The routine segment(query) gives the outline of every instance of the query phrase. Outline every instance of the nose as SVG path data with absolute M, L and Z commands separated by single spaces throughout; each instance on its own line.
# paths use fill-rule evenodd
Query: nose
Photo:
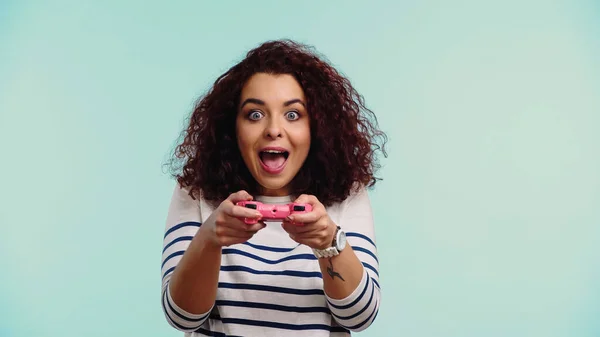
M 265 132 L 265 137 L 273 139 L 281 138 L 282 136 L 282 132 L 281 127 L 276 119 L 277 118 L 270 118 L 268 124 L 266 125 Z

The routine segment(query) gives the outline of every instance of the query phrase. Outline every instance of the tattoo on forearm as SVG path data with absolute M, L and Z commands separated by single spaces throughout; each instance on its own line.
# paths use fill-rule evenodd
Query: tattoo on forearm
M 344 279 L 338 272 L 334 271 L 333 267 L 332 260 L 333 259 L 329 258 L 329 266 L 327 267 L 327 271 L 331 278 L 333 279 L 336 277 L 340 278 L 342 281 L 346 281 Z

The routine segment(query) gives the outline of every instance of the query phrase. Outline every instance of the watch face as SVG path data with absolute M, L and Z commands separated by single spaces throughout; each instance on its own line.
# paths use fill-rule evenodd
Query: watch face
M 341 229 L 339 232 L 338 230 L 337 241 L 337 248 L 338 250 L 342 250 L 345 248 L 346 244 L 346 238 L 345 231 L 344 233 Z

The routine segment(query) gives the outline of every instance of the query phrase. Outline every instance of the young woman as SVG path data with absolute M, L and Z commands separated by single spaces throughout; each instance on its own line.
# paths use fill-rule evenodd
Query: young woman
M 367 190 L 379 179 L 373 175 L 378 167 L 375 152 L 380 150 L 384 153 L 385 134 L 378 129 L 375 117 L 348 81 L 307 47 L 288 40 L 266 42 L 248 53 L 244 59 L 217 79 L 213 87 L 198 103 L 175 153 L 177 183 L 168 212 L 162 255 L 162 305 L 168 324 L 190 336 L 345 336 L 370 326 L 377 315 L 381 300 L 373 218 Z M 257 201 L 280 208 L 292 203 L 310 205 L 306 212 L 292 213 L 283 220 L 271 221 L 255 209 L 237 205 L 242 201 Z

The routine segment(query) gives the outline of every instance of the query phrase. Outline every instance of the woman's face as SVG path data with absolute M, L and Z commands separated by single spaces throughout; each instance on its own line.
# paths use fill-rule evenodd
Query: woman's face
M 306 159 L 310 148 L 310 133 L 309 120 L 304 93 L 301 87 L 292 75 L 274 75 L 263 73 L 257 73 L 247 81 L 242 90 L 236 121 L 236 129 L 238 144 L 242 157 L 252 175 L 263 189 L 261 193 L 265 195 L 279 196 L 289 194 L 289 184 L 298 172 Z

